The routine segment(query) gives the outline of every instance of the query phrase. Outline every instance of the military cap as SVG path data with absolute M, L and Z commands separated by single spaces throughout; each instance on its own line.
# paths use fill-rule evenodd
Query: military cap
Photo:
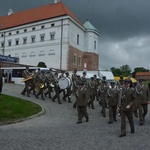
M 83 72 L 83 74 L 86 74 L 86 72 Z

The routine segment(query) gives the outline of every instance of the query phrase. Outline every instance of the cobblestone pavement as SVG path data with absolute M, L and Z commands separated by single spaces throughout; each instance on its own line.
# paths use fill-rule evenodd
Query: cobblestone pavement
M 73 103 L 68 103 L 67 101 L 62 101 L 63 104 L 61 105 L 56 102 L 52 102 L 48 97 L 45 101 L 35 98 L 32 94 L 29 98 L 20 94 L 23 88 L 23 85 L 4 84 L 3 93 L 29 100 L 38 104 L 45 110 L 44 114 L 38 117 L 37 117 L 13 124 L 8 125 L 0 126 L 0 150 L 150 150 L 150 113 L 147 114 L 145 125 L 140 127 L 138 118 L 134 118 L 135 124 L 135 134 L 131 134 L 130 131 L 129 125 L 127 122 L 127 136 L 119 138 L 120 130 L 120 118 L 118 117 L 118 121 L 112 124 L 108 124 L 108 109 L 106 118 L 103 118 L 100 113 L 101 108 L 97 101 L 95 101 L 95 110 L 88 108 L 89 115 L 90 119 L 88 123 L 84 122 L 81 124 L 76 124 L 77 118 L 77 110 L 72 107 Z M 74 103 L 74 98 L 71 99 Z

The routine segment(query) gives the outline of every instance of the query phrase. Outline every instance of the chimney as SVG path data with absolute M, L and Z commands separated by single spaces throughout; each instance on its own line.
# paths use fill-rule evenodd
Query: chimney
M 59 0 L 54 0 L 54 4 L 56 4 L 61 1 Z
M 11 9 L 9 9 L 8 12 L 8 16 L 12 15 L 13 14 L 13 10 Z

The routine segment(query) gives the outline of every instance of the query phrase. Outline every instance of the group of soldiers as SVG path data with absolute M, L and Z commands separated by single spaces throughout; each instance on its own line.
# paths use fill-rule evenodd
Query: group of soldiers
M 123 80 L 123 77 L 120 77 L 120 79 L 117 83 L 113 81 L 109 83 L 105 76 L 101 80 L 95 75 L 89 79 L 86 78 L 86 72 L 83 72 L 83 76 L 78 76 L 76 68 L 70 77 L 69 72 L 61 71 L 61 76 L 57 72 L 53 73 L 51 69 L 47 72 L 46 76 L 42 70 L 38 69 L 38 71 L 36 72 L 29 73 L 29 68 L 27 67 L 23 74 L 25 84 L 25 88 L 23 90 L 21 94 L 25 95 L 26 92 L 29 97 L 32 90 L 36 98 L 38 98 L 40 94 L 43 101 L 47 95 L 54 103 L 57 98 L 58 103 L 61 104 L 63 100 L 71 103 L 71 96 L 74 96 L 76 100 L 73 105 L 74 108 L 77 108 L 78 114 L 78 119 L 77 124 L 82 123 L 83 117 L 85 117 L 87 123 L 89 120 L 89 116 L 87 111 L 87 107 L 95 109 L 94 102 L 98 101 L 101 107 L 101 113 L 103 117 L 106 117 L 106 109 L 108 108 L 109 115 L 108 116 L 109 119 L 108 124 L 112 124 L 115 121 L 117 121 L 117 114 L 119 114 L 121 118 L 121 132 L 120 137 L 126 136 L 126 117 L 128 118 L 131 130 L 131 134 L 135 132 L 133 115 L 134 113 L 136 117 L 139 117 L 139 125 L 143 125 L 145 121 L 145 118 L 148 112 L 148 105 L 150 94 L 150 87 L 144 84 L 143 80 L 139 80 L 137 84 L 133 84 L 129 77 L 127 80 Z M 62 78 L 67 78 L 69 81 L 69 85 L 64 89 L 61 88 L 58 81 Z M 55 92 L 54 96 L 52 98 L 52 92 Z M 61 100 L 60 93 L 63 95 Z

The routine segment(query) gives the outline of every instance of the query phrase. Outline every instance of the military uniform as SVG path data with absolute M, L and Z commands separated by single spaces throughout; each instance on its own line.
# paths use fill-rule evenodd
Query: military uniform
M 49 98 L 53 98 L 51 97 L 52 89 L 53 87 L 51 85 L 52 81 L 54 77 L 54 76 L 51 71 L 51 69 L 50 69 L 47 74 L 46 77 L 46 85 L 45 90 L 47 87 L 47 90 L 44 94 L 46 98 L 47 93 L 49 96 Z
M 89 87 L 89 93 L 90 101 L 88 103 L 89 108 L 91 105 L 92 109 L 95 109 L 94 105 L 95 95 L 96 94 L 95 91 L 95 86 L 94 77 L 91 77 L 91 79 L 88 83 Z
M 108 86 L 106 81 L 102 81 L 102 85 L 100 87 L 100 91 L 99 89 L 101 101 L 102 109 L 101 113 L 103 114 L 103 117 L 106 117 L 106 110 L 107 96 L 107 92 Z
M 110 88 L 107 90 L 108 98 L 109 114 L 109 120 L 108 124 L 114 123 L 113 122 L 113 121 L 117 121 L 116 117 L 117 107 L 119 103 L 119 91 L 118 91 L 116 87 L 115 89 L 115 84 L 113 81 L 111 84 L 111 88 Z
M 21 93 L 22 95 L 26 95 L 24 94 L 27 93 L 27 96 L 30 97 L 29 92 L 29 87 L 30 81 L 28 80 L 26 81 L 25 82 L 25 87 Z M 28 78 L 31 74 L 29 72 L 29 68 L 27 66 L 25 71 L 24 69 L 22 76 L 24 77 L 22 78 Z
M 37 79 L 38 84 L 37 82 L 38 86 L 38 91 L 36 95 L 35 93 L 35 95 L 37 99 L 39 95 L 41 95 L 41 99 L 44 100 L 45 100 L 44 95 L 44 91 L 43 93 L 45 86 L 45 82 L 46 76 L 45 78 L 44 72 L 40 72 L 42 73 L 38 74 Z
M 82 86 L 78 89 L 77 94 L 77 102 L 76 102 L 78 114 L 78 120 L 77 124 L 80 123 L 82 123 L 82 118 L 85 117 L 86 118 L 86 122 L 90 121 L 89 120 L 89 116 L 87 112 L 87 108 L 88 98 L 88 91 L 86 87 L 85 88 L 84 83 L 80 83 L 80 86 Z
M 134 89 L 129 87 L 130 83 L 130 81 L 125 81 L 125 86 L 122 90 L 122 94 L 121 109 L 121 132 L 120 137 L 126 136 L 126 117 L 128 118 L 131 130 L 131 133 L 134 133 L 135 131 L 134 127 L 133 114 L 133 104 L 136 97 Z
M 136 90 L 138 94 L 138 99 L 139 113 L 139 117 L 140 125 L 143 125 L 145 121 L 145 116 L 147 115 L 148 111 L 148 102 L 150 94 L 150 93 L 149 89 L 147 85 L 144 85 L 142 81 L 141 80 L 139 85 L 137 85 Z
M 70 76 L 69 78 L 69 74 L 70 73 L 66 72 L 66 77 L 69 81 L 70 79 L 70 85 L 66 88 L 67 92 L 64 96 L 63 99 L 64 99 L 68 98 L 68 102 L 71 103 L 71 92 L 72 94 L 71 90 L 72 82 Z
M 55 73 L 55 75 L 53 79 L 53 83 L 55 92 L 54 98 L 53 96 L 52 101 L 55 102 L 56 97 L 57 99 L 59 104 L 63 104 L 62 103 L 60 99 L 60 95 L 59 95 L 61 92 L 61 90 L 58 84 L 59 79 L 58 78 L 58 73 Z
M 77 70 L 74 70 L 73 74 L 72 74 L 71 78 L 73 85 L 72 84 L 73 90 L 72 91 L 74 96 L 76 92 L 76 86 L 74 81 L 76 81 L 77 77 Z
M 3 80 L 4 74 L 0 66 L 0 93 L 1 95 L 3 84 Z
M 77 93 L 79 86 L 79 84 L 81 81 L 79 74 L 77 77 L 73 82 L 74 87 L 74 91 L 75 97 L 77 101 Z M 74 108 L 76 108 L 76 100 L 75 102 L 73 105 Z

